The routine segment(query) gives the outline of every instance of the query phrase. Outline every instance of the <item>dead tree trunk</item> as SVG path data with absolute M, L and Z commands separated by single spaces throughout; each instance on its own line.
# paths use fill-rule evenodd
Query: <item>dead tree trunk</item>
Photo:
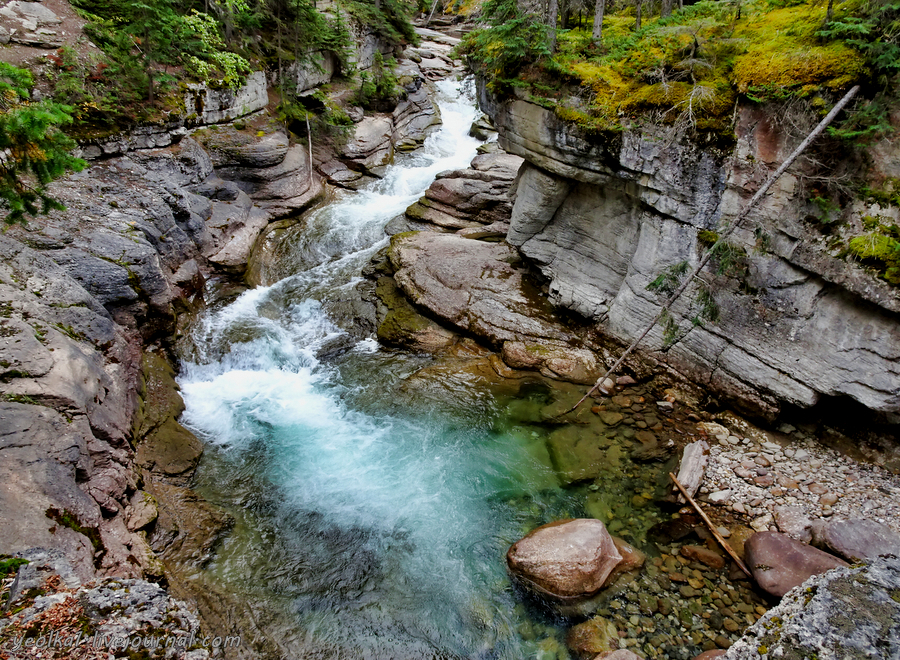
M 606 5 L 606 0 L 596 0 L 594 21 L 593 24 L 592 37 L 594 41 L 602 41 L 602 35 L 604 16 Z

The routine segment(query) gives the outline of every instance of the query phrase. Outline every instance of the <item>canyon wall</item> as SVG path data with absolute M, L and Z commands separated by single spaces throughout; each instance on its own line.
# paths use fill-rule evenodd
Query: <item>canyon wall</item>
M 610 136 L 589 136 L 558 119 L 551 111 L 524 100 L 497 101 L 480 88 L 480 103 L 496 122 L 502 148 L 525 159 L 519 177 L 508 240 L 548 278 L 550 301 L 597 323 L 603 334 L 629 344 L 656 314 L 665 297 L 648 289 L 648 284 L 677 263 L 697 264 L 714 233 L 726 226 L 796 145 L 762 109 L 743 107 L 736 112 L 736 144 L 731 151 L 681 138 L 666 126 L 635 127 Z M 663 351 L 663 328 L 657 327 L 643 343 L 643 355 L 755 413 L 773 418 L 786 403 L 805 408 L 846 396 L 896 422 L 900 417 L 900 291 L 829 251 L 821 234 L 811 229 L 806 219 L 811 212 L 797 171 L 786 173 L 730 239 L 735 263 L 720 272 L 710 267 L 701 277 L 721 311 L 717 322 L 691 323 L 698 311 L 695 285 L 671 310 L 681 329 L 678 342 Z M 854 211 L 857 216 L 880 211 L 862 206 Z

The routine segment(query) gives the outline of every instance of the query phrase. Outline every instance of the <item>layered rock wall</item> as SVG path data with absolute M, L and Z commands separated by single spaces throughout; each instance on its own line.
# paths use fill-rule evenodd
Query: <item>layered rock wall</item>
M 664 298 L 646 287 L 667 268 L 685 261 L 693 268 L 705 249 L 702 231 L 721 231 L 794 145 L 757 110 L 742 108 L 736 123 L 737 143 L 731 154 L 676 138 L 667 128 L 650 126 L 603 138 L 583 135 L 546 109 L 518 99 L 500 104 L 482 92 L 482 104 L 496 120 L 502 148 L 524 158 L 508 239 L 549 278 L 550 301 L 600 323 L 603 332 L 622 342 L 631 342 L 657 313 Z M 681 322 L 681 339 L 663 353 L 663 329 L 654 329 L 645 344 L 645 355 L 761 414 L 772 416 L 786 403 L 808 408 L 828 397 L 849 397 L 874 410 L 896 416 L 900 409 L 900 292 L 857 267 L 830 255 L 803 220 L 808 213 L 798 173 L 784 175 L 731 239 L 738 249 L 734 266 L 702 275 L 721 312 L 717 323 L 691 324 L 698 311 L 695 286 L 673 307 L 673 316 Z

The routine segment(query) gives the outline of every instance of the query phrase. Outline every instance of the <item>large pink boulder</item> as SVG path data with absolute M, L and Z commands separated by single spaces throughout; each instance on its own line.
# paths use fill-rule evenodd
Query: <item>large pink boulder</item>
M 745 561 L 758 585 L 767 592 L 779 598 L 783 596 L 794 587 L 800 585 L 811 576 L 820 574 L 832 569 L 849 566 L 843 560 L 794 539 L 785 534 L 774 532 L 761 532 L 750 537 L 745 544 Z
M 569 519 L 555 522 L 539 527 L 512 545 L 507 554 L 507 562 L 512 575 L 525 586 L 541 595 L 560 601 L 570 601 L 589 596 L 600 590 L 604 585 L 611 572 L 623 559 L 602 521 L 595 519 Z

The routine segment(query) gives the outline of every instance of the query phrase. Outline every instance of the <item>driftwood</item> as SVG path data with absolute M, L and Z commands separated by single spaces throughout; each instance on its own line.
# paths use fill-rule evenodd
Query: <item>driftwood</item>
M 679 490 L 689 503 L 697 512 L 715 538 L 723 548 L 736 563 L 739 567 L 748 577 L 752 578 L 753 576 L 744 563 L 728 543 L 721 535 L 715 526 L 702 509 L 697 504 L 684 488 L 675 475 L 670 472 L 669 476 Z
M 707 250 L 697 266 L 682 282 L 662 307 L 659 312 L 606 373 L 601 376 L 587 393 L 571 408 L 560 415 L 564 415 L 575 410 L 590 396 L 623 364 L 626 358 L 650 332 L 703 269 L 716 251 L 734 232 L 771 187 L 809 146 L 827 127 L 860 90 L 857 84 L 849 90 L 845 95 L 766 181 L 735 219 L 732 225 L 723 231 L 717 241 Z
M 684 450 L 677 479 L 690 496 L 695 495 L 700 486 L 708 460 L 709 444 L 703 440 L 699 440 L 687 445 Z M 687 503 L 681 495 L 678 500 L 682 503 Z

